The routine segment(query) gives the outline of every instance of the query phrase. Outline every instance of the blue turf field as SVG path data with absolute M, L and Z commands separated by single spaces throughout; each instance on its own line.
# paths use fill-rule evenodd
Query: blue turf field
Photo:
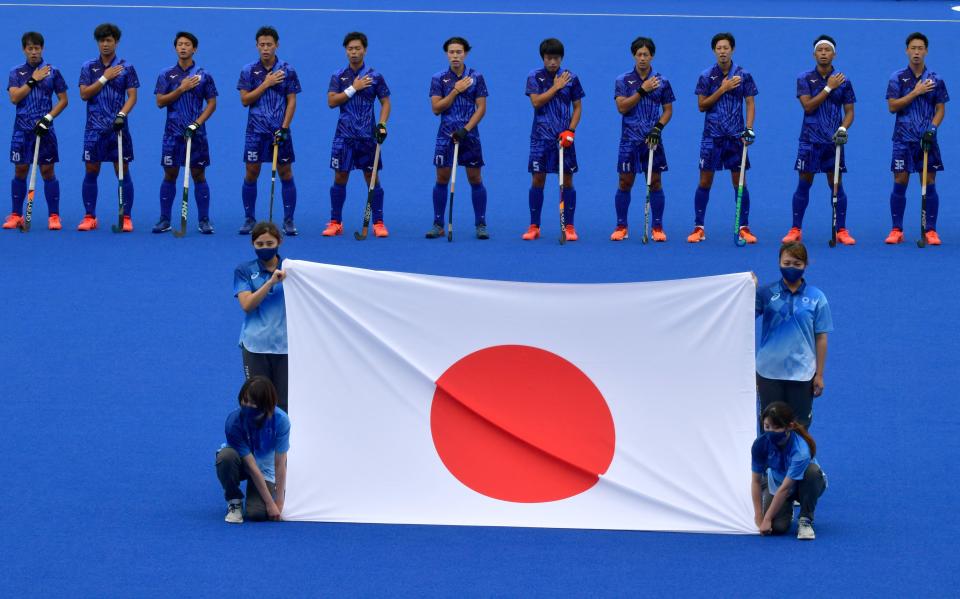
M 0 5 L 0 33 L 9 67 L 22 61 L 18 37 L 29 28 L 45 33 L 47 60 L 64 69 L 72 102 L 57 124 L 65 231 L 0 234 L 0 253 L 9 261 L 1 342 L 4 415 L 0 426 L 9 473 L 0 493 L 0 596 L 158 596 L 243 595 L 396 594 L 485 595 L 625 593 L 742 596 L 768 594 L 943 596 L 957 588 L 954 506 L 960 416 L 953 395 L 958 360 L 956 315 L 950 306 L 960 244 L 957 123 L 950 104 L 940 138 L 947 171 L 939 177 L 942 248 L 884 247 L 889 224 L 889 140 L 893 124 L 883 98 L 889 73 L 904 66 L 903 38 L 917 28 L 931 37 L 929 64 L 960 95 L 960 15 L 946 2 L 687 2 L 658 6 L 613 2 L 492 2 L 469 10 L 530 12 L 671 13 L 669 17 L 433 13 L 454 6 L 421 0 L 373 4 L 344 0 L 335 8 L 403 8 L 428 12 L 354 12 L 33 7 Z M 309 524 L 226 526 L 212 459 L 242 376 L 236 340 L 242 313 L 230 293 L 232 268 L 250 255 L 248 239 L 237 237 L 244 114 L 234 88 L 241 65 L 255 60 L 253 32 L 267 22 L 281 30 L 280 56 L 297 66 L 303 86 L 295 122 L 300 237 L 283 246 L 287 257 L 382 269 L 517 280 L 588 282 L 665 279 L 753 269 L 766 281 L 776 275 L 775 248 L 788 227 L 800 109 L 794 97 L 795 75 L 811 66 L 812 40 L 824 31 L 838 39 L 837 65 L 853 81 L 859 101 L 848 152 L 849 225 L 859 244 L 829 251 L 829 197 L 825 183 L 816 183 L 804 230 L 813 255 L 809 279 L 828 293 L 837 329 L 830 339 L 825 396 L 817 402 L 814 432 L 831 486 L 818 511 L 816 542 L 724 536 L 520 529 Z M 329 74 L 344 63 L 341 36 L 357 28 L 371 39 L 367 62 L 383 72 L 394 95 L 389 139 L 384 148 L 387 240 L 320 239 L 329 208 L 329 145 L 336 117 L 324 100 Z M 465 35 L 475 48 L 466 63 L 484 72 L 491 93 L 483 131 L 492 241 L 462 237 L 452 244 L 421 239 L 430 222 L 431 155 L 436 127 L 427 96 L 430 75 L 446 66 L 439 44 L 450 35 Z M 222 97 L 210 125 L 213 165 L 209 170 L 217 235 L 203 238 L 193 231 L 184 240 L 149 235 L 156 215 L 162 116 L 151 95 L 158 70 L 173 63 L 172 35 L 182 28 L 201 38 L 196 61 L 215 76 Z M 610 244 L 619 120 L 612 99 L 613 78 L 632 66 L 628 43 L 642 33 L 657 40 L 655 67 L 671 80 L 678 98 L 673 121 L 663 134 L 671 169 L 665 177 L 667 245 Z M 526 151 L 531 109 L 522 92 L 525 74 L 540 64 L 536 45 L 546 36 L 560 36 L 568 49 L 564 65 L 580 75 L 587 95 L 578 136 L 579 242 L 560 249 L 551 235 L 535 244 L 519 240 L 527 219 Z M 756 248 L 732 246 L 733 194 L 718 176 L 707 217 L 708 242 L 688 246 L 701 119 L 692 93 L 698 72 L 712 63 L 709 36 L 725 29 L 737 34 L 736 60 L 753 73 L 760 89 L 751 181 Z M 137 67 L 142 82 L 140 102 L 130 117 L 136 147 L 134 235 L 114 236 L 103 226 L 115 212 L 115 178 L 101 174 L 101 231 L 84 235 L 73 230 L 83 213 L 79 193 L 83 107 L 76 84 L 81 62 L 97 56 L 91 30 L 108 19 L 124 30 L 119 54 Z M 347 231 L 358 226 L 365 190 L 354 175 L 345 214 Z M 919 185 L 909 189 L 906 227 L 911 243 L 918 228 Z M 206 5 L 253 8 L 266 2 L 207 0 Z M 463 225 L 473 218 L 464 192 L 456 216 Z M 633 223 L 642 215 L 642 193 L 634 191 Z M 554 194 L 548 189 L 544 223 L 552 222 Z M 317 7 L 315 2 L 283 0 L 282 7 Z M 268 178 L 261 179 L 260 214 L 264 214 Z M 843 17 L 835 21 L 784 17 Z

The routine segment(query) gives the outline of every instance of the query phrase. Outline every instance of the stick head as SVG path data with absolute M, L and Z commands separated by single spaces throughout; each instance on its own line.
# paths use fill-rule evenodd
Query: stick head
M 746 240 L 742 238 L 739 234 L 735 234 L 735 243 L 737 247 L 744 247 L 746 244 Z
M 355 240 L 362 241 L 360 240 L 365 240 L 367 236 L 366 233 L 361 234 L 361 232 L 354 232 L 354 236 Z
M 926 247 L 926 241 L 923 239 L 918 239 L 916 243 L 918 248 L 922 248 Z
M 834 248 L 836 245 L 836 240 L 834 239 L 830 239 L 828 242 L 829 247 Z

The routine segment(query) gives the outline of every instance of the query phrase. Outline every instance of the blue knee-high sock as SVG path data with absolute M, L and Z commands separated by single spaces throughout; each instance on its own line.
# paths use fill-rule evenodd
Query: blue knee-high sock
M 49 179 L 44 179 L 44 193 L 48 208 L 48 213 L 51 215 L 59 215 L 60 193 L 60 185 L 56 177 L 52 177 Z
M 22 179 L 15 177 L 12 179 L 11 190 L 12 208 L 11 212 L 18 215 L 22 215 L 23 211 L 23 206 L 27 188 L 26 179 Z
M 934 184 L 928 184 L 927 188 L 926 203 L 926 226 L 927 230 L 936 230 L 939 204 L 939 197 Z
M 87 172 L 82 183 L 82 199 L 85 209 L 85 213 L 92 216 L 96 216 L 96 210 L 98 191 L 98 186 L 97 181 L 99 173 L 93 173 Z
M 893 228 L 903 230 L 903 217 L 906 204 L 906 194 L 907 184 L 902 184 L 894 183 L 893 190 L 890 196 L 890 206 Z
M 566 225 L 574 225 L 575 212 L 576 208 L 576 190 L 573 188 L 563 188 L 562 195 L 564 203 L 564 217 Z
M 176 193 L 176 186 L 174 181 L 168 181 L 164 179 L 161 184 L 160 189 L 160 211 L 161 217 L 170 220 L 172 207 Z
M 621 226 L 626 227 L 628 224 L 628 212 L 631 201 L 631 191 L 626 189 L 626 191 L 618 189 L 615 195 L 615 205 L 617 220 L 617 226 Z
M 244 179 L 242 187 L 242 201 L 244 210 L 245 218 L 250 219 L 255 219 L 255 209 L 257 198 L 257 188 L 256 181 L 250 182 Z
M 539 227 L 541 223 L 541 216 L 544 199 L 544 188 L 533 186 L 529 189 L 528 201 L 530 212 L 530 219 L 531 225 L 535 225 Z
M 342 213 L 346 198 L 346 186 L 334 183 L 329 190 L 331 201 L 331 220 L 341 224 L 342 221 Z
M 665 204 L 665 195 L 662 188 L 655 191 L 651 191 L 650 196 L 652 219 L 652 226 L 655 228 L 662 228 L 662 221 Z
M 741 227 L 749 225 L 750 197 L 748 188 L 744 185 L 742 193 L 741 202 L 740 225 Z
M 842 183 L 839 183 L 837 191 L 837 228 L 842 229 L 846 227 L 847 201 L 847 196 L 844 190 Z
M 704 226 L 705 213 L 709 199 L 710 189 L 698 186 L 695 193 L 695 226 Z
M 206 181 L 195 183 L 195 189 L 194 194 L 198 212 L 198 220 L 209 220 L 210 194 L 210 189 L 208 183 Z
M 796 228 L 801 228 L 804 215 L 809 203 L 809 195 L 812 182 L 808 182 L 800 178 L 792 200 L 793 218 L 792 226 Z
M 471 185 L 471 198 L 474 210 L 475 218 L 475 226 L 486 226 L 485 218 L 487 199 L 487 190 L 482 182 L 476 185 Z
M 447 199 L 448 187 L 447 185 L 435 184 L 432 195 L 434 214 L 434 224 L 442 226 L 443 225 Z
M 124 216 L 131 216 L 133 203 L 134 203 L 134 186 L 129 171 L 126 171 L 122 184 L 123 194 L 123 210 Z
M 293 176 L 289 179 L 285 180 L 281 180 L 281 195 L 283 204 L 284 220 L 292 220 L 294 216 L 297 200 L 297 192 L 295 182 Z
M 378 181 L 374 189 L 371 202 L 372 218 L 373 222 L 375 223 L 383 221 L 384 192 Z

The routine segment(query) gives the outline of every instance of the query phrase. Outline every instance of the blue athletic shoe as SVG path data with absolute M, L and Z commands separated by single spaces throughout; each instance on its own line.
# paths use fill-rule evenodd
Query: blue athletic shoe
M 153 227 L 151 232 L 156 234 L 168 232 L 171 230 L 171 225 L 170 220 L 162 216 Z
M 209 235 L 214 233 L 214 229 L 209 219 L 201 219 L 198 224 L 198 230 L 201 234 L 205 234 Z
M 252 218 L 246 218 L 242 226 L 237 232 L 241 235 L 249 235 L 256 224 L 256 220 Z
M 284 220 L 283 225 L 283 231 L 286 236 L 298 236 L 298 231 L 294 224 L 293 219 L 289 218 Z

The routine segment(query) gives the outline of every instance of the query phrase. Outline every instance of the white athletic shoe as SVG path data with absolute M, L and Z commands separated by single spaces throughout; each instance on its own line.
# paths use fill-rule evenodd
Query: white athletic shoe
M 803 517 L 798 520 L 797 539 L 800 540 L 815 540 L 815 534 L 810 518 Z
M 228 511 L 225 517 L 225 522 L 229 523 L 238 524 L 243 523 L 242 506 L 240 502 L 234 503 L 232 502 L 228 504 Z

